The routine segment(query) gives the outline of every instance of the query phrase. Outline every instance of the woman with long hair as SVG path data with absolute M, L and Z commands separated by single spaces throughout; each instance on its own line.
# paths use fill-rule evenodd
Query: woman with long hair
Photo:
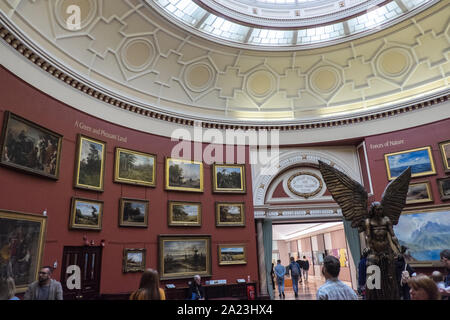
M 408 284 L 410 288 L 410 294 L 412 300 L 440 300 L 441 296 L 437 286 L 433 280 L 427 276 L 420 273 L 417 277 L 412 277 L 408 280 Z
M 146 269 L 141 278 L 138 290 L 134 291 L 130 296 L 129 300 L 165 300 L 165 294 L 164 290 L 159 287 L 160 284 L 159 279 L 159 275 L 157 271 L 152 269 Z

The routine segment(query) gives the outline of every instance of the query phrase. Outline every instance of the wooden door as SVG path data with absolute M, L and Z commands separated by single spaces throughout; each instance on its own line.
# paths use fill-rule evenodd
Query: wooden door
M 100 295 L 100 282 L 101 272 L 102 250 L 101 246 L 97 247 L 85 246 L 83 247 L 64 247 L 63 253 L 61 281 L 65 300 L 89 300 L 98 299 Z M 81 289 L 71 289 L 67 288 L 67 280 L 73 273 L 66 273 L 68 266 L 75 265 L 80 268 L 80 281 Z

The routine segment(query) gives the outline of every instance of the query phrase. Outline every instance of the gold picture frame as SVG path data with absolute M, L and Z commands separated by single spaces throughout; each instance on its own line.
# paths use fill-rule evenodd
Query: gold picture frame
M 168 226 L 173 227 L 201 227 L 202 223 L 202 204 L 198 202 L 176 201 L 168 201 Z
M 144 228 L 148 227 L 149 204 L 148 200 L 124 198 L 119 199 L 119 226 L 124 227 L 140 227 Z
M 165 175 L 166 180 L 165 185 L 165 190 L 178 191 L 199 192 L 203 192 L 204 188 L 204 184 L 203 180 L 204 176 L 203 169 L 203 163 L 198 161 L 194 161 L 181 159 L 170 158 L 166 158 Z
M 245 164 L 213 164 L 212 168 L 213 186 L 213 193 L 234 193 L 245 194 L 246 192 Z
M 115 182 L 150 187 L 156 187 L 156 165 L 157 167 L 156 155 L 151 154 L 117 147 L 115 150 L 115 163 L 114 180 Z
M 76 197 L 72 197 L 71 206 L 71 210 L 69 226 L 70 229 L 77 229 L 99 231 L 102 229 L 103 207 L 103 201 L 81 198 Z
M 418 148 L 392 153 L 384 154 L 388 178 L 390 180 L 392 180 L 399 176 L 409 165 L 411 168 L 411 176 L 412 178 L 436 174 L 436 171 L 433 159 L 431 147 L 428 146 L 424 147 Z
M 63 136 L 6 110 L 4 114 L 4 122 L 2 132 L 2 137 L 0 143 L 0 163 L 5 166 L 19 170 L 57 180 L 59 179 L 61 154 Z
M 418 182 L 410 183 L 406 199 L 406 203 L 407 205 L 412 204 L 425 203 L 434 201 L 433 200 L 431 188 L 431 185 L 429 181 L 421 181 L 423 182 Z
M 30 284 L 38 279 L 38 274 L 41 267 L 45 242 L 47 216 L 19 212 L 6 210 L 0 210 L 0 277 L 5 278 L 9 276 L 15 278 L 16 293 L 21 293 L 25 292 Z M 15 260 L 13 263 L 11 249 L 12 246 L 16 247 Z M 23 259 L 28 256 L 30 259 Z
M 245 227 L 245 204 L 243 203 L 220 202 L 216 202 L 216 227 Z
M 448 140 L 439 143 L 439 148 L 441 153 L 444 169 L 444 170 L 446 173 L 450 173 L 450 140 Z
M 245 244 L 218 244 L 218 257 L 219 265 L 236 265 L 247 264 L 247 250 Z
M 207 277 L 212 275 L 211 260 L 211 235 L 158 235 L 159 249 L 159 273 L 162 280 L 171 279 L 178 279 L 191 278 L 196 275 Z
M 123 252 L 123 273 L 136 272 L 143 272 L 145 271 L 146 261 L 146 249 L 143 248 L 139 249 L 133 249 L 125 248 Z
M 439 187 L 439 192 L 441 200 L 450 200 L 450 177 L 445 177 L 447 178 L 443 178 L 437 179 L 438 189 Z
M 78 133 L 78 137 L 75 167 L 74 187 L 77 188 L 103 192 L 104 184 L 104 176 L 106 156 L 106 142 L 105 142 L 88 137 Z

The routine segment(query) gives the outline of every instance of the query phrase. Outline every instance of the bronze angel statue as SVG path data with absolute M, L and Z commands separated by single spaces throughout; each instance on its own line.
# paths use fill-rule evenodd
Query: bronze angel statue
M 410 167 L 394 180 L 388 184 L 382 196 L 381 202 L 372 202 L 368 209 L 368 195 L 363 186 L 340 171 L 319 160 L 319 168 L 327 187 L 333 198 L 341 208 L 344 218 L 351 222 L 351 226 L 360 232 L 364 232 L 367 244 L 370 250 L 367 260 L 367 267 L 374 265 L 379 267 L 381 277 L 378 288 L 370 288 L 366 286 L 366 297 L 370 300 L 394 300 L 399 299 L 399 294 L 396 276 L 395 259 L 401 252 L 400 245 L 392 227 L 397 224 L 402 210 L 405 204 L 411 175 Z

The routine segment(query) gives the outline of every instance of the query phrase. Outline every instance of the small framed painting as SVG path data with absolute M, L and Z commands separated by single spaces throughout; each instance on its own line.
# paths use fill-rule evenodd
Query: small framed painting
M 428 181 L 423 181 L 425 182 L 410 183 L 406 199 L 406 204 L 413 204 L 429 202 L 433 201 L 430 182 Z
M 441 200 L 449 200 L 450 198 L 450 177 L 445 178 L 437 179 Z
M 246 246 L 243 244 L 230 245 L 226 244 L 219 244 L 218 249 L 219 265 L 230 265 L 243 264 L 247 264 Z
M 392 180 L 399 176 L 405 170 L 409 167 L 411 167 L 411 178 L 434 174 L 436 173 L 431 150 L 430 146 L 425 147 L 397 152 L 384 155 L 385 159 L 388 177 L 389 180 Z
M 439 143 L 439 145 L 441 154 L 444 168 L 444 170 L 446 173 L 450 173 L 450 140 Z
M 103 201 L 79 198 L 73 197 L 72 199 L 71 212 L 70 223 L 69 225 L 70 229 L 74 229 L 95 230 L 100 231 L 102 228 L 103 204 Z
M 168 158 L 166 160 L 166 184 L 165 186 L 166 190 L 182 191 L 199 192 L 203 192 L 203 163 L 201 162 L 187 160 Z
M 168 226 L 178 226 L 187 227 L 191 226 L 196 227 L 200 227 L 202 220 L 202 208 L 201 203 L 191 202 L 168 201 Z
M 119 208 L 120 209 L 119 216 L 119 226 L 126 227 L 148 227 L 148 221 L 149 201 L 147 200 L 132 199 L 126 198 L 121 198 Z
M 130 249 L 126 248 L 124 249 L 123 258 L 123 273 L 134 272 L 144 272 L 145 270 L 146 253 L 146 249 Z
M 103 191 L 105 161 L 106 153 L 106 143 L 101 141 L 90 138 L 80 134 L 78 136 L 78 140 L 76 157 L 74 186 L 77 188 L 99 191 Z
M 218 193 L 246 193 L 245 172 L 245 165 L 214 164 L 212 168 L 213 170 L 213 192 Z
M 216 203 L 216 227 L 228 227 L 241 226 L 245 226 L 245 218 L 244 203 Z
M 145 186 L 150 187 L 155 187 L 156 183 L 155 179 L 156 165 L 156 156 L 154 155 L 131 150 L 120 148 L 116 148 L 115 157 L 115 169 L 114 180 L 115 182 Z

